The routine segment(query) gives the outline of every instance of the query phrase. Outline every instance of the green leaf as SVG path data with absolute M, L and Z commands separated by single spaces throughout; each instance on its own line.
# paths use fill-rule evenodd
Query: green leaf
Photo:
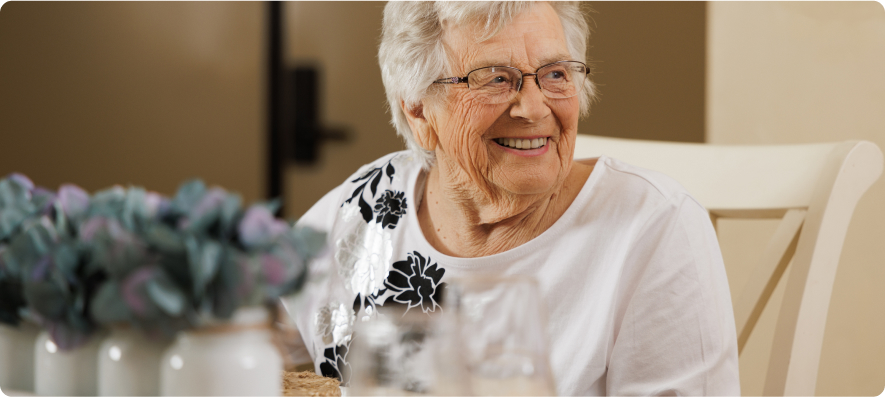
M 187 213 L 185 222 L 179 225 L 187 232 L 200 233 L 205 233 L 208 228 L 217 222 L 220 216 L 222 207 L 224 204 L 227 193 L 221 188 L 216 187 L 211 189 L 203 195 L 198 203 Z
M 193 179 L 181 185 L 172 201 L 171 206 L 180 213 L 185 214 L 189 213 L 197 204 L 205 193 L 206 189 L 204 182 L 198 179 Z
M 181 253 L 160 255 L 158 259 L 159 260 L 159 264 L 166 274 L 179 286 L 185 286 L 192 285 L 193 278 L 190 270 L 187 252 L 183 252 Z
M 56 197 L 54 193 L 50 191 L 40 188 L 35 188 L 31 193 L 32 196 L 31 201 L 37 211 L 40 211 L 51 205 L 51 203 L 55 201 Z
M 46 217 L 42 217 L 40 221 L 29 226 L 25 231 L 25 235 L 30 248 L 33 252 L 40 256 L 48 254 L 52 248 L 53 244 L 57 239 L 57 235 L 53 226 Z
M 240 303 L 240 298 L 237 293 L 237 289 L 246 280 L 240 280 L 240 270 L 236 258 L 237 252 L 228 246 L 225 250 L 225 255 L 224 259 L 221 263 L 218 275 L 212 289 L 213 310 L 213 314 L 217 317 L 224 319 L 230 318 Z
M 30 268 L 36 265 L 44 256 L 48 254 L 54 243 L 55 235 L 54 230 L 49 222 L 47 218 L 41 218 L 41 220 L 29 219 L 23 226 L 24 232 L 19 232 L 11 241 L 4 254 L 4 262 L 7 267 L 24 273 Z
M 91 259 L 108 272 L 113 277 L 121 277 L 141 265 L 145 264 L 148 258 L 147 248 L 135 232 L 128 230 L 113 218 L 93 218 L 86 221 L 82 229 L 90 229 L 91 237 L 84 242 L 90 245 Z M 81 237 L 85 236 L 87 232 L 81 232 Z
M 9 208 L 4 208 L 0 209 L 0 240 L 8 238 L 31 214 L 33 212 L 20 207 L 13 207 Z
M 134 187 L 130 187 L 127 191 L 125 196 L 121 218 L 122 225 L 131 230 L 137 230 L 138 225 L 146 221 L 147 219 L 148 210 L 145 201 L 146 194 L 144 188 Z
M 125 196 L 125 190 L 119 186 L 113 186 L 113 187 L 100 191 L 94 194 L 89 203 L 89 208 L 87 212 L 87 216 L 105 216 L 110 218 L 119 219 L 121 213 L 124 206 Z
M 73 308 L 69 308 L 67 315 L 67 323 L 71 325 L 75 330 L 82 333 L 87 336 L 90 336 L 97 327 L 94 323 L 85 317 L 83 313 L 73 310 Z
M 122 297 L 118 282 L 114 280 L 110 280 L 100 286 L 90 304 L 90 313 L 95 321 L 102 324 L 113 324 L 131 320 L 131 313 Z
M 34 188 L 32 183 L 28 184 L 30 181 L 26 178 L 22 180 L 17 179 L 14 174 L 0 180 L 0 207 L 7 207 L 30 201 L 30 190 Z
M 56 269 L 62 273 L 67 279 L 76 279 L 77 275 L 76 274 L 77 266 L 79 262 L 79 258 L 76 246 L 71 243 L 65 243 L 58 245 L 52 255 Z
M 186 247 L 181 235 L 173 229 L 161 223 L 155 223 L 147 226 L 144 236 L 147 243 L 163 253 L 172 254 L 179 254 L 185 252 Z
M 151 280 L 147 283 L 147 291 L 150 298 L 155 303 L 168 315 L 176 317 L 180 316 L 183 312 L 185 305 L 185 296 L 167 277 L 158 277 Z
M 67 218 L 64 214 L 63 207 L 60 201 L 56 201 L 53 205 L 54 210 L 55 214 L 55 220 L 54 225 L 56 230 L 61 232 L 63 234 L 69 234 L 68 230 L 70 226 Z
M 31 308 L 41 315 L 51 320 L 56 320 L 64 318 L 67 305 L 67 301 L 66 294 L 56 285 L 50 282 L 26 282 L 24 285 L 24 295 Z
M 193 291 L 195 296 L 202 297 L 206 287 L 213 278 L 217 272 L 222 252 L 222 246 L 217 242 L 210 240 L 199 242 L 194 236 L 188 236 L 185 241 L 188 251 L 189 264 L 193 278 Z
M 242 216 L 241 211 L 242 200 L 239 194 L 231 194 L 226 197 L 222 206 L 220 216 L 221 228 L 226 238 L 236 232 L 236 226 L 239 219 Z

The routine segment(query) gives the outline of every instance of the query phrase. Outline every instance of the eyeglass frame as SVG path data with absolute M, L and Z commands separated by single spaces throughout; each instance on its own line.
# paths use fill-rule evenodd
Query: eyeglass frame
M 518 82 L 516 92 L 519 93 L 523 85 L 524 78 L 527 76 L 533 76 L 537 86 L 542 93 L 545 93 L 538 79 L 538 72 L 542 69 L 549 66 L 561 63 L 572 62 L 581 64 L 584 68 L 584 79 L 585 81 L 590 72 L 589 68 L 584 62 L 568 60 L 563 60 L 543 65 L 536 69 L 534 73 L 523 73 L 520 69 L 510 66 L 487 66 L 471 70 L 463 77 L 450 77 L 438 79 L 433 81 L 433 84 L 455 84 L 466 83 L 469 90 L 470 86 L 468 79 L 470 74 L 476 71 L 489 68 L 506 68 L 518 71 L 520 73 L 521 77 Z M 554 99 L 566 99 L 578 96 L 583 89 L 583 80 L 580 87 L 575 95 L 569 97 L 555 98 L 547 98 Z

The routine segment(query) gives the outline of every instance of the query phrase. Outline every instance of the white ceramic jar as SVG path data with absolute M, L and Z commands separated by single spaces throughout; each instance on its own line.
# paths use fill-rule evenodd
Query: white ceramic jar
M 99 334 L 93 336 L 88 343 L 70 351 L 62 351 L 50 338 L 48 332 L 44 331 L 39 334 L 33 347 L 34 355 L 35 393 L 39 395 L 68 396 L 93 396 L 97 394 L 97 361 L 98 351 L 103 335 Z
M 229 322 L 215 324 L 196 330 L 181 333 L 163 355 L 160 367 L 161 394 L 167 396 L 188 396 L 201 395 L 206 396 L 233 395 L 280 396 L 282 387 L 282 359 L 277 348 L 272 344 L 268 312 L 264 307 L 251 307 L 238 310 Z
M 26 322 L 22 322 L 16 327 L 0 324 L 0 389 L 28 392 L 34 392 L 34 343 L 40 331 L 36 325 Z
M 139 331 L 129 327 L 113 327 L 110 335 L 102 341 L 98 354 L 98 396 L 142 396 L 158 395 L 160 390 L 160 380 L 159 376 L 160 362 L 164 351 L 170 344 L 148 339 Z

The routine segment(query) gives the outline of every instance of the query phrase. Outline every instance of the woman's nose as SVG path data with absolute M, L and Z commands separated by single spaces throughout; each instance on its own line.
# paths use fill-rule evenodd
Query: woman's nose
M 540 89 L 534 76 L 524 76 L 523 84 L 510 109 L 510 113 L 511 117 L 524 119 L 533 122 L 538 121 L 549 115 L 551 111 L 546 102 L 547 99 Z

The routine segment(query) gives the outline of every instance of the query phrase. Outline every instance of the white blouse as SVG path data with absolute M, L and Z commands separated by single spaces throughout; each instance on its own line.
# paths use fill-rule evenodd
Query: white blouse
M 675 181 L 663 175 L 604 157 L 582 161 L 596 165 L 574 202 L 554 225 L 534 239 L 509 251 L 481 258 L 456 258 L 439 253 L 425 240 L 416 215 L 425 173 L 408 152 L 395 152 L 363 167 L 347 181 L 327 194 L 297 222 L 327 232 L 328 249 L 311 266 L 309 282 L 290 307 L 318 373 L 349 379 L 346 351 L 355 321 L 371 321 L 378 306 L 400 303 L 427 313 L 438 309 L 439 292 L 448 278 L 483 275 L 532 275 L 539 283 L 541 295 L 547 310 L 550 361 L 559 395 L 740 395 L 736 335 L 728 283 L 716 237 L 706 210 Z M 415 292 L 406 279 L 420 275 L 426 282 Z

